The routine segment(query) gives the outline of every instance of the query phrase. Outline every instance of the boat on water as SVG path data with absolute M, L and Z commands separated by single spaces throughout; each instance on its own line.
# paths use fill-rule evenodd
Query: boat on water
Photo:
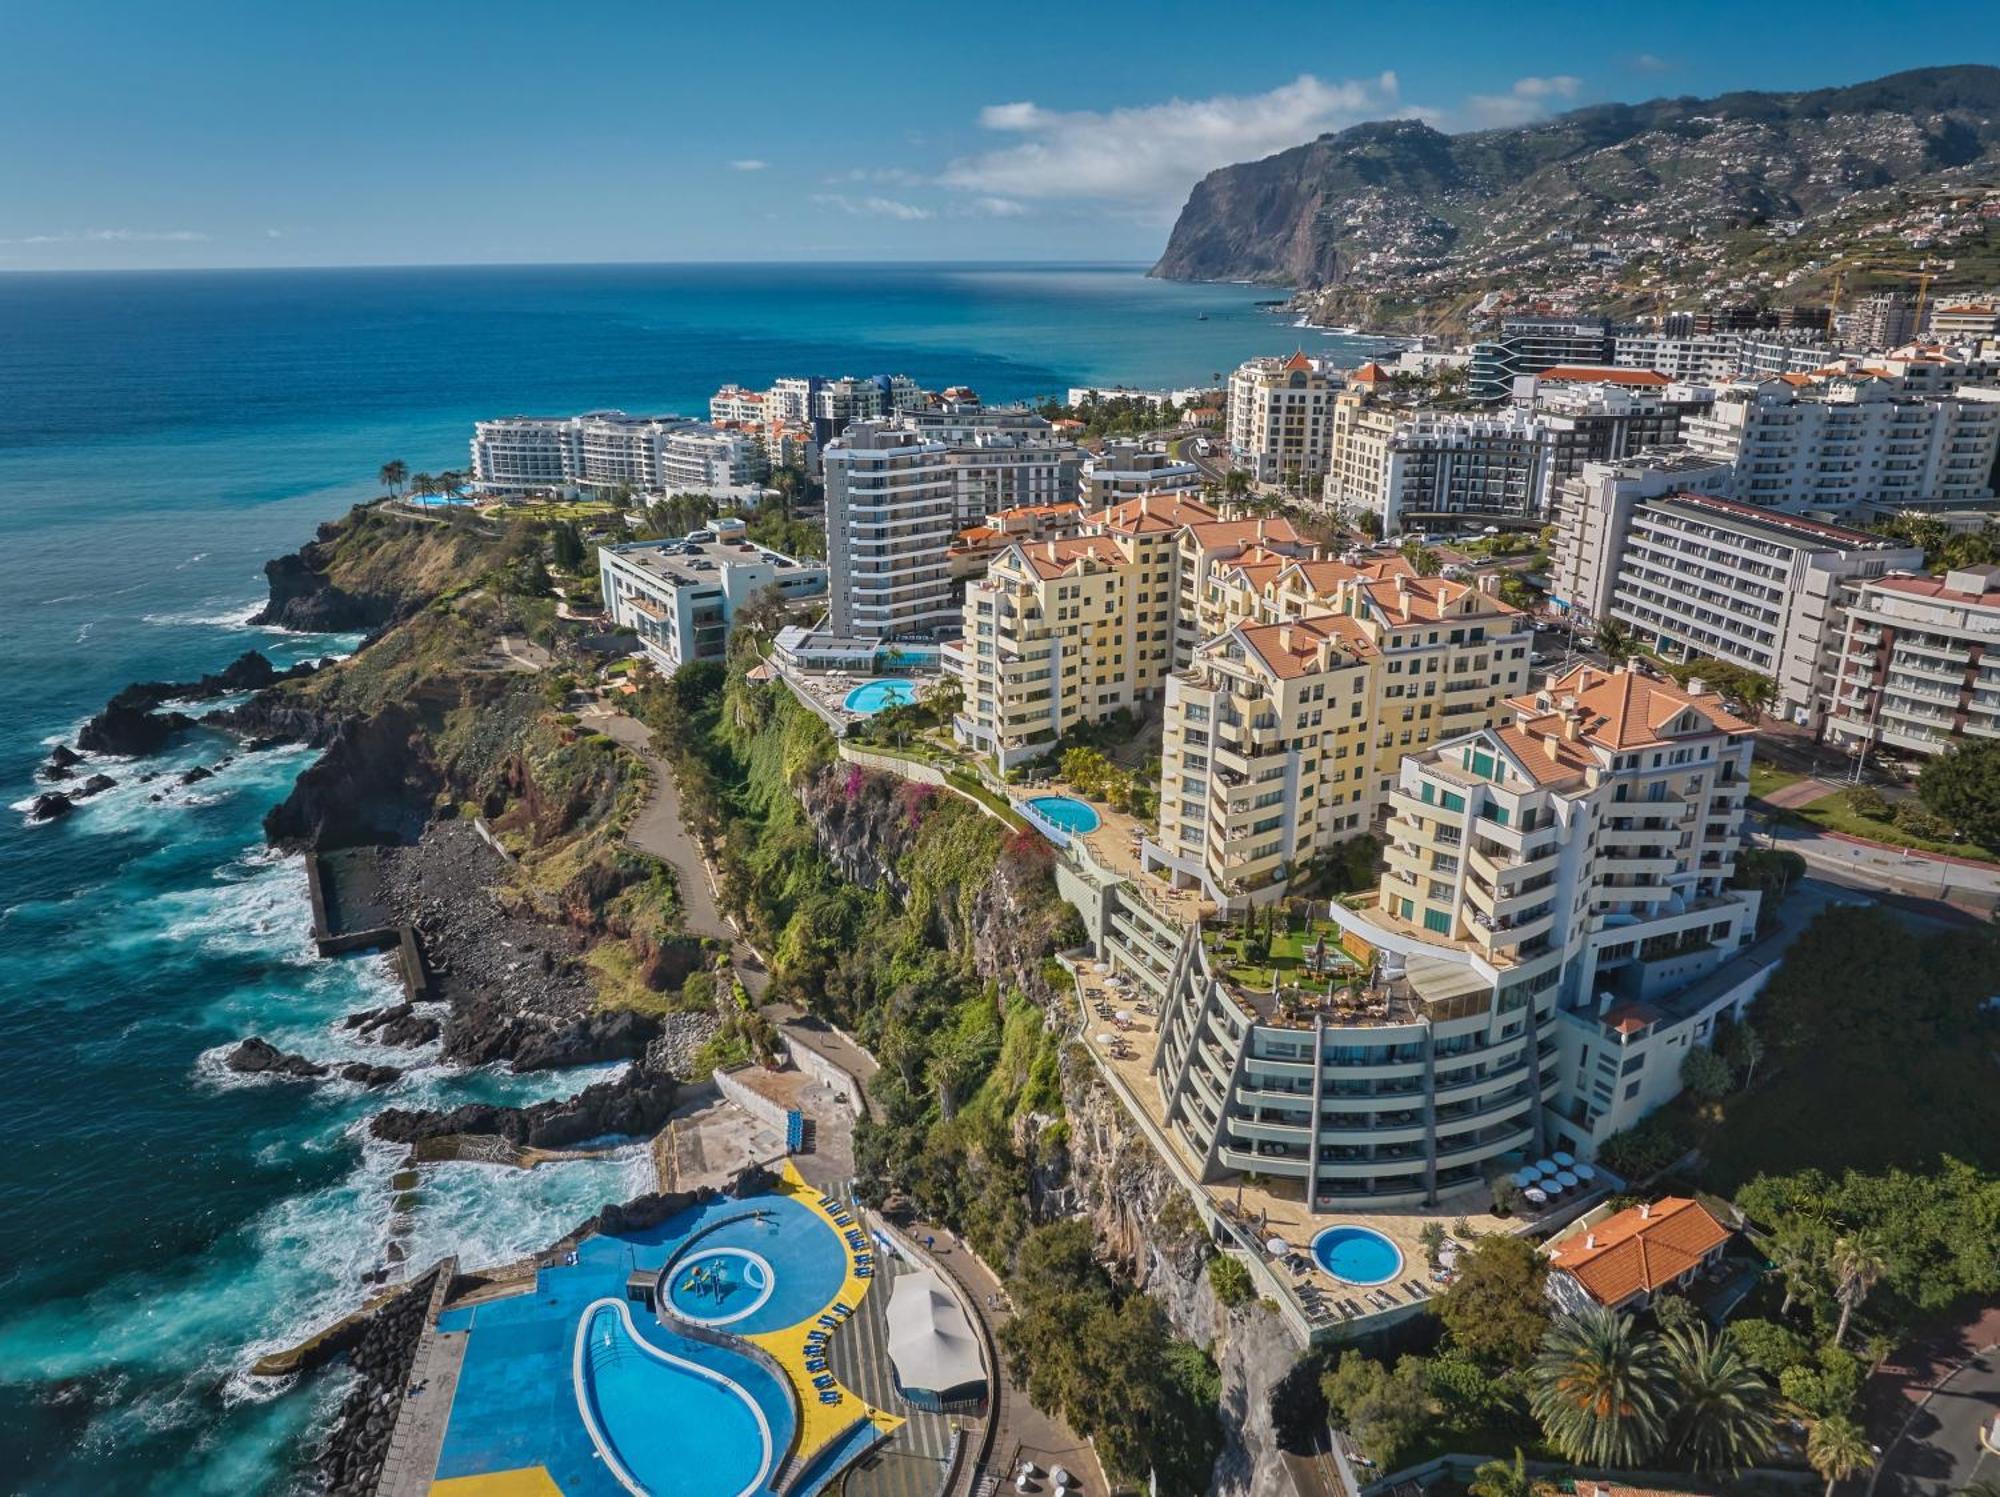
M 1205 322 L 1205 321 L 1209 320 L 1209 314 L 1204 312 L 1197 315 L 1196 320 Z

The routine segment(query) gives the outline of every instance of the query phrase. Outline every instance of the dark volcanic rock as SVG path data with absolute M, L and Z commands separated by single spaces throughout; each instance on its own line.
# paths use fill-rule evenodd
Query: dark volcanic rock
M 632 1010 L 592 1011 L 551 1026 L 511 1011 L 496 999 L 482 995 L 456 1003 L 444 1027 L 446 1054 L 457 1061 L 477 1065 L 510 1058 L 517 1073 L 640 1057 L 661 1031 L 658 1019 Z
M 663 1127 L 674 1109 L 679 1084 L 674 1077 L 635 1067 L 623 1077 L 589 1087 L 569 1100 L 542 1102 L 526 1108 L 471 1104 L 448 1111 L 385 1109 L 370 1124 L 373 1136 L 393 1142 L 413 1143 L 423 1139 L 464 1134 L 497 1135 L 519 1145 L 562 1149 L 602 1135 L 650 1136 Z
M 312 1062 L 302 1055 L 284 1053 L 260 1037 L 252 1036 L 240 1043 L 225 1059 L 224 1065 L 233 1072 L 256 1075 L 266 1074 L 301 1079 L 316 1079 L 328 1075 L 328 1067 Z
M 45 822 L 60 819 L 72 813 L 75 808 L 72 798 L 60 792 L 45 792 L 35 798 L 29 814 L 32 821 Z
M 70 768 L 82 762 L 82 755 L 67 745 L 59 744 L 49 754 L 49 763 L 51 767 Z
M 194 726 L 194 720 L 179 712 L 161 714 L 127 703 L 114 702 L 88 722 L 79 735 L 78 746 L 87 752 L 136 757 L 151 755 Z
M 372 1088 L 388 1085 L 401 1077 L 402 1072 L 396 1067 L 384 1065 L 371 1065 L 364 1062 L 354 1062 L 343 1066 L 340 1072 L 342 1079 Z
M 315 1459 L 318 1489 L 342 1496 L 375 1492 L 387 1453 L 397 1413 L 405 1398 L 437 1273 L 435 1269 L 410 1283 L 408 1288 L 373 1313 L 348 1351 L 348 1364 L 356 1376 L 342 1403 L 338 1419 Z
M 201 766 L 196 766 L 183 773 L 179 778 L 179 783 L 184 786 L 196 784 L 214 777 L 214 770 Z
M 97 794 L 114 787 L 117 782 L 111 777 L 102 773 L 94 773 L 85 780 L 72 793 L 74 797 L 81 798 Z
M 343 1028 L 354 1029 L 386 1046 L 409 1046 L 425 1044 L 438 1038 L 441 1027 L 438 1018 L 418 1012 L 412 1003 L 405 1002 L 359 1012 L 346 1016 L 342 1022 Z
M 421 830 L 430 804 L 442 783 L 441 774 L 428 757 L 417 718 L 402 705 L 392 705 L 371 717 L 350 717 L 338 724 L 322 757 L 299 777 L 287 799 L 267 814 L 264 824 L 267 839 L 281 847 L 316 846 L 322 850 L 364 844 L 413 840 Z
M 294 554 L 278 557 L 265 564 L 270 599 L 250 622 L 305 632 L 347 632 L 373 629 L 390 621 L 396 611 L 390 600 L 352 594 L 336 586 L 312 564 L 316 548 L 309 546 Z
M 52 762 L 38 770 L 41 779 L 51 782 L 67 781 L 74 778 L 74 771 L 66 765 Z

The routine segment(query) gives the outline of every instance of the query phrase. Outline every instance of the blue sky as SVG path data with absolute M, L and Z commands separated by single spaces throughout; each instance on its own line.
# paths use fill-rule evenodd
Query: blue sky
M 9 59 L 0 116 L 0 269 L 726 259 L 1150 259 L 1191 186 L 1206 169 L 1277 150 L 1363 119 L 1417 113 L 1450 130 L 1512 122 L 1592 101 L 1851 82 L 1918 65 L 2000 61 L 1992 4 L 1927 4 L 1917 25 L 1878 3 L 1583 5 L 1229 3 L 918 5 L 592 3 L 210 3 L 200 0 L 6 0 L 0 7 L 0 53 Z

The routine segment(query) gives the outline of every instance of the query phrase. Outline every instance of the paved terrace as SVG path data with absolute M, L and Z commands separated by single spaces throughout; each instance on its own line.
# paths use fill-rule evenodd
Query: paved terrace
M 1462 1216 L 1475 1233 L 1517 1232 L 1521 1221 L 1497 1218 L 1485 1209 L 1484 1191 L 1431 1210 L 1399 1209 L 1309 1212 L 1304 1199 L 1304 1182 L 1265 1178 L 1257 1182 L 1233 1172 L 1200 1187 L 1217 1210 L 1241 1225 L 1246 1235 L 1260 1242 L 1272 1236 L 1281 1236 L 1311 1265 L 1299 1275 L 1276 1263 L 1269 1265 L 1280 1284 L 1314 1287 L 1326 1300 L 1361 1300 L 1362 1292 L 1324 1272 L 1310 1257 L 1309 1246 L 1316 1232 L 1338 1225 L 1365 1226 L 1382 1233 L 1397 1245 L 1405 1261 L 1396 1283 L 1379 1290 L 1403 1306 L 1415 1302 L 1402 1280 L 1429 1282 L 1429 1270 L 1419 1235 L 1426 1223 L 1440 1222 L 1449 1229 Z M 1158 1016 L 1138 1003 L 1132 988 L 1114 986 L 1107 968 L 1086 959 L 1076 964 L 1080 1033 L 1106 1077 L 1130 1105 L 1135 1105 L 1172 1149 L 1174 1160 L 1188 1177 L 1200 1182 L 1206 1164 L 1168 1121 L 1152 1064 L 1158 1041 Z M 1099 1006 L 1131 1015 L 1127 1024 L 1100 1016 Z M 1099 1037 L 1108 1033 L 1118 1042 L 1107 1046 Z M 1340 1316 L 1320 1324 L 1338 1324 Z

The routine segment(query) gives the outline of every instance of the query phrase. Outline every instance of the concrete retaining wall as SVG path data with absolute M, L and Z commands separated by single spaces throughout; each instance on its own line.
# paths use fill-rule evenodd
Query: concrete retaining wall
M 787 1133 L 790 1111 L 741 1082 L 730 1071 L 717 1070 L 712 1074 L 715 1085 L 725 1099 L 769 1125 L 783 1138 Z
M 851 1112 L 859 1119 L 867 1116 L 867 1102 L 860 1081 L 831 1060 L 781 1032 L 781 1046 L 797 1068 L 843 1095 Z

